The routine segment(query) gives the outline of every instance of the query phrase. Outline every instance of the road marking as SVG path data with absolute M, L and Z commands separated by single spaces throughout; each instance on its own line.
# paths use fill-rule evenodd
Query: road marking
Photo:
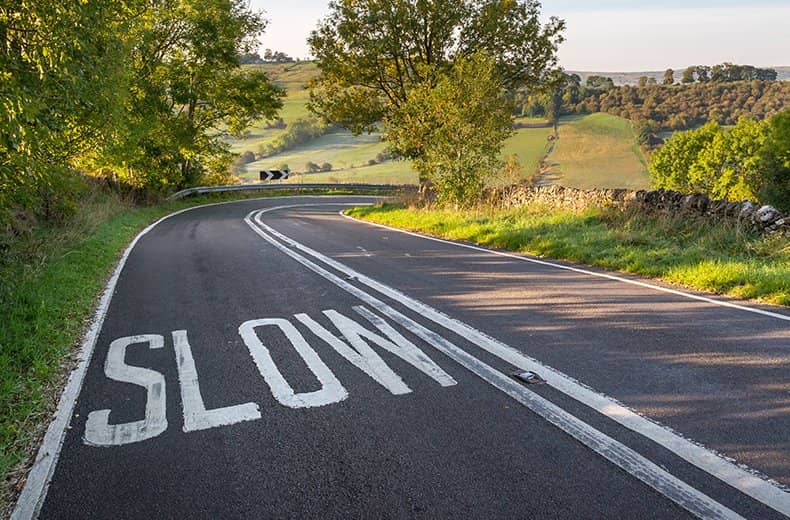
M 512 380 L 507 376 L 472 356 L 449 341 L 412 320 L 383 302 L 328 271 L 277 240 L 265 231 L 272 229 L 261 221 L 262 210 L 248 214 L 245 221 L 253 231 L 266 241 L 307 268 L 323 277 L 408 329 L 445 354 L 496 388 L 500 390 L 603 457 L 700 518 L 743 518 L 738 514 L 682 481 L 636 452 L 573 416 L 564 410 Z M 300 244 L 288 238 L 286 244 L 297 249 Z M 256 222 L 251 219 L 254 213 Z
M 315 334 L 326 342 L 345 358 L 395 395 L 399 395 L 411 392 L 411 390 L 396 373 L 389 368 L 364 339 L 381 347 L 405 361 L 433 379 L 442 386 L 451 386 L 456 384 L 455 380 L 434 362 L 421 350 L 405 338 L 377 316 L 362 307 L 354 307 L 355 311 L 364 317 L 387 336 L 389 340 L 368 330 L 356 322 L 334 310 L 323 311 L 350 344 L 350 346 L 336 337 L 306 314 L 295 314 L 296 319 L 303 323 Z
M 394 372 L 368 344 L 364 341 L 352 348 L 306 314 L 298 314 L 294 317 L 312 331 L 317 336 L 329 345 L 343 357 L 389 391 L 394 395 L 402 395 L 412 392 L 399 375 Z
M 183 431 L 188 432 L 207 429 L 219 426 L 230 425 L 245 421 L 260 419 L 261 415 L 258 404 L 250 402 L 237 405 L 206 410 L 200 389 L 197 372 L 186 330 L 172 331 L 173 343 L 176 357 L 184 420 Z
M 521 369 L 539 373 L 549 385 L 624 426 L 663 446 L 683 459 L 764 504 L 790 517 L 790 494 L 777 485 L 693 442 L 681 436 L 660 424 L 637 414 L 612 398 L 597 392 L 569 376 L 549 366 L 478 330 L 394 289 L 368 277 L 278 232 L 262 222 L 261 216 L 267 212 L 301 206 L 292 205 L 256 211 L 255 221 L 265 230 L 292 247 L 301 251 L 378 292 L 402 304 L 433 322 L 460 335 L 488 352 Z M 482 251 L 487 250 L 469 246 Z
M 310 347 L 301 334 L 291 323 L 283 319 L 272 318 L 246 321 L 239 328 L 239 332 L 261 374 L 269 386 L 272 393 L 276 400 L 285 406 L 292 408 L 317 407 L 340 402 L 348 397 L 348 393 L 339 381 L 314 350 Z M 269 351 L 260 340 L 255 329 L 263 326 L 274 326 L 279 328 L 302 358 L 321 384 L 321 389 L 312 392 L 296 393 L 278 369 L 271 356 Z
M 339 216 L 357 223 L 365 224 L 420 238 L 486 253 L 526 262 L 611 280 L 629 284 L 721 306 L 762 315 L 790 322 L 790 315 L 787 315 L 719 300 L 639 281 L 618 276 L 555 263 L 525 256 L 518 255 L 434 237 L 373 222 L 360 220 L 346 214 L 341 209 Z
M 165 339 L 160 335 L 140 335 L 116 339 L 110 345 L 105 365 L 105 376 L 115 381 L 137 385 L 146 389 L 145 419 L 117 424 L 109 424 L 110 408 L 90 412 L 87 418 L 84 439 L 87 444 L 95 446 L 118 446 L 142 441 L 159 435 L 167 429 L 166 408 L 166 388 L 164 375 L 151 369 L 127 365 L 125 359 L 127 347 L 137 344 L 148 344 L 150 349 L 163 349 Z
M 267 196 L 237 201 L 228 201 L 205 204 L 179 210 L 164 216 L 146 227 L 135 236 L 123 252 L 102 293 L 85 336 L 76 357 L 76 365 L 70 374 L 61 395 L 52 421 L 47 429 L 11 515 L 11 520 L 28 520 L 37 516 L 44 501 L 59 458 L 67 430 L 91 360 L 94 352 L 99 333 L 102 327 L 119 278 L 133 249 L 141 239 L 163 221 L 186 212 L 208 207 L 231 204 L 274 199 Z M 277 197 L 276 199 L 306 198 L 305 195 Z M 326 198 L 353 198 L 353 196 L 322 196 Z M 372 198 L 359 196 L 366 199 Z

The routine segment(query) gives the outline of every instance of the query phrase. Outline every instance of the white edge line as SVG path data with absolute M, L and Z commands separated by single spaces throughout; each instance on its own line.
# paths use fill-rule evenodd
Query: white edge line
M 655 490 L 699 518 L 743 519 L 740 515 L 670 473 L 627 446 L 603 433 L 551 402 L 514 381 L 509 377 L 485 364 L 443 338 L 437 336 L 383 302 L 343 280 L 288 247 L 301 249 L 306 247 L 272 229 L 261 220 L 262 213 L 280 208 L 271 208 L 264 210 L 253 211 L 244 219 L 250 228 L 262 238 L 281 251 L 306 267 L 403 325 L 410 324 L 409 329 L 443 353 L 487 382 L 608 461 Z M 267 233 L 264 228 L 285 242 L 281 243 Z
M 683 437 L 662 424 L 638 414 L 616 400 L 597 391 L 561 372 L 484 333 L 394 289 L 362 274 L 278 232 L 260 220 L 263 214 L 280 209 L 294 208 L 301 205 L 264 208 L 257 212 L 256 221 L 268 231 L 288 244 L 379 292 L 417 311 L 424 317 L 466 338 L 483 349 L 524 370 L 533 370 L 541 373 L 549 385 L 593 409 L 599 413 L 659 444 L 688 462 L 764 504 L 790 516 L 790 496 L 783 488 L 751 469 L 747 470 L 699 444 Z M 377 224 L 371 224 L 396 231 L 400 230 Z M 405 232 L 418 237 L 432 239 L 418 234 Z M 366 222 L 347 217 L 358 222 Z M 440 240 L 451 244 L 455 242 Z M 482 251 L 488 250 L 472 247 Z
M 356 222 L 386 229 L 392 231 L 442 243 L 456 246 L 505 257 L 522 261 L 612 280 L 651 289 L 700 301 L 788 321 L 790 321 L 790 315 L 773 312 L 719 300 L 674 289 L 663 287 L 649 283 L 604 273 L 596 272 L 580 268 L 537 259 L 532 257 L 504 252 L 455 241 L 440 238 L 393 227 L 378 223 L 359 219 L 346 214 L 343 210 L 338 214 L 345 218 Z
M 265 200 L 318 197 L 314 195 L 295 195 L 293 196 L 252 198 L 205 204 L 182 209 L 164 216 L 142 230 L 126 248 L 104 289 L 90 325 L 77 356 L 77 365 L 71 372 L 58 404 L 54 417 L 45 434 L 25 483 L 11 515 L 11 520 L 24 520 L 36 518 L 43 503 L 58 460 L 78 395 L 79 395 L 100 332 L 119 277 L 131 252 L 140 239 L 160 223 L 170 218 L 191 210 L 227 204 Z M 358 197 L 354 195 L 335 195 L 322 197 L 343 198 Z

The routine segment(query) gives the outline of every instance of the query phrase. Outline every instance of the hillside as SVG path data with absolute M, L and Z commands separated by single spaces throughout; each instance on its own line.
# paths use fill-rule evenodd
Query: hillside
M 630 122 L 621 118 L 601 113 L 584 116 L 569 116 L 562 119 L 559 129 L 559 138 L 547 160 L 548 168 L 541 177 L 541 184 L 559 184 L 564 186 L 587 189 L 594 188 L 617 188 L 644 189 L 649 187 L 649 180 L 643 156 L 639 148 Z
M 287 129 L 269 127 L 272 121 L 259 121 L 251 127 L 245 139 L 228 139 L 231 149 L 238 153 L 250 151 L 256 154 L 256 160 L 238 167 L 237 174 L 246 182 L 256 182 L 260 170 L 288 166 L 292 173 L 292 182 L 343 183 L 417 183 L 417 174 L 406 161 L 389 160 L 381 161 L 385 146 L 379 134 L 355 136 L 348 131 L 335 131 L 268 157 L 258 155 Z M 549 168 L 542 177 L 543 182 L 554 182 L 576 187 L 621 187 L 642 188 L 647 186 L 647 177 L 641 154 L 636 145 L 630 123 L 620 118 L 604 114 L 596 114 L 592 116 L 563 118 L 559 127 L 560 139 L 548 159 Z M 299 119 L 308 117 L 307 102 L 309 98 L 306 83 L 318 74 L 318 69 L 312 61 L 284 64 L 248 65 L 267 73 L 272 80 L 288 92 L 280 115 L 287 126 Z M 543 119 L 519 118 L 514 135 L 505 142 L 503 158 L 515 155 L 521 166 L 521 178 L 530 178 L 538 171 L 547 151 L 552 130 Z M 331 172 L 307 173 L 308 163 L 331 164 Z M 490 178 L 490 185 L 498 185 L 514 179 Z

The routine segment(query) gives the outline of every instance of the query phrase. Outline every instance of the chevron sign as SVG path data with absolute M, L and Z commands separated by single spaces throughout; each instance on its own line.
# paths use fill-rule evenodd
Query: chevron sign
M 264 170 L 260 171 L 260 181 L 274 180 L 287 179 L 289 175 L 289 170 Z

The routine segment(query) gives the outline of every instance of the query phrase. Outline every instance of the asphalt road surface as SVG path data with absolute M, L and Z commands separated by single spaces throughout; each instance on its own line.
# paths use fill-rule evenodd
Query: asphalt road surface
M 129 252 L 107 294 L 14 515 L 18 518 L 497 518 L 783 518 L 790 514 L 790 312 L 716 299 L 570 265 L 496 253 L 358 222 L 338 214 L 343 208 L 375 199 L 298 197 L 262 199 L 202 207 L 168 217 L 143 234 Z

